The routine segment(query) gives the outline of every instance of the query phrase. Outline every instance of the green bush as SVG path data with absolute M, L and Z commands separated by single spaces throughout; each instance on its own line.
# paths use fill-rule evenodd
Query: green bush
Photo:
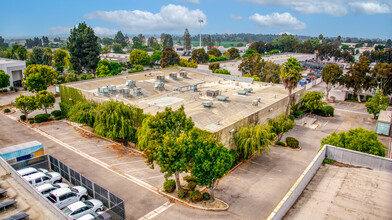
M 231 75 L 231 74 L 228 70 L 224 69 L 217 69 L 213 72 L 219 74 Z
M 51 118 L 51 115 L 49 114 L 39 114 L 34 117 L 34 121 L 37 123 L 39 123 L 47 121 Z
M 200 191 L 196 190 L 191 192 L 189 197 L 190 201 L 194 202 L 198 202 L 202 200 L 203 198 L 202 193 L 201 195 Z
M 210 194 L 208 192 L 205 192 L 202 194 L 203 200 L 210 200 Z
M 28 120 L 29 124 L 33 124 L 34 122 L 34 118 L 29 118 Z
M 21 115 L 20 118 L 20 120 L 25 121 L 26 120 L 26 116 L 25 115 Z
M 275 145 L 286 147 L 286 143 L 285 143 L 281 141 L 277 141 L 276 140 Z
M 165 192 L 169 193 L 173 192 L 176 188 L 176 185 L 175 180 L 171 179 L 167 180 L 164 183 L 164 188 Z
M 230 60 L 228 58 L 224 56 L 219 56 L 221 57 L 216 57 L 209 59 L 208 63 L 209 62 L 217 62 L 221 61 Z
M 323 116 L 329 117 L 334 116 L 334 108 L 331 106 L 326 106 L 322 108 L 320 115 Z
M 220 68 L 220 64 L 217 62 L 213 62 L 215 63 L 210 63 L 209 65 L 209 69 L 213 72 L 215 72 L 215 70 Z
M 144 67 L 141 65 L 136 65 L 134 69 L 135 71 L 139 72 L 144 71 Z
M 189 190 L 194 191 L 197 185 L 196 182 L 190 181 L 192 182 L 188 182 L 188 186 L 187 184 Z
M 8 113 L 11 112 L 9 108 L 5 108 L 4 111 L 4 113 Z
M 190 175 L 186 175 L 188 176 L 183 177 L 184 180 L 189 183 L 190 182 L 196 182 L 196 178 Z
M 298 148 L 299 146 L 299 141 L 293 137 L 287 137 L 286 140 L 287 146 L 291 147 L 292 148 Z
M 56 120 L 60 120 L 66 117 L 62 115 L 58 115 L 60 116 L 56 116 L 55 119 Z
M 50 113 L 50 114 L 54 116 L 55 117 L 63 115 L 61 114 L 63 113 L 59 110 L 55 110 Z
M 301 117 L 300 116 L 304 113 L 302 111 L 296 110 L 295 109 L 294 113 L 293 113 L 295 118 Z
M 188 193 L 189 192 L 185 189 L 181 189 L 179 190 L 178 190 L 177 194 L 178 198 L 182 199 L 185 198 L 186 198 L 186 197 Z

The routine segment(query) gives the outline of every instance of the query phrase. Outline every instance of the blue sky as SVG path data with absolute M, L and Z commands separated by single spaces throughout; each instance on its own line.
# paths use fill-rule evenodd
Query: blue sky
M 163 33 L 182 34 L 185 28 L 189 28 L 192 35 L 199 33 L 199 25 L 197 21 L 200 17 L 205 21 L 202 25 L 202 33 L 253 33 L 274 34 L 286 32 L 294 34 L 317 36 L 321 33 L 325 36 L 343 36 L 386 39 L 392 37 L 392 0 L 301 0 L 297 1 L 289 0 L 113 0 L 109 1 L 97 0 L 69 0 L 65 1 L 47 0 L 34 1 L 28 0 L 2 1 L 2 11 L 0 15 L 0 36 L 6 37 L 17 36 L 37 36 L 69 33 L 69 28 L 84 21 L 95 30 L 96 34 L 112 34 L 119 30 L 131 34 L 156 34 Z

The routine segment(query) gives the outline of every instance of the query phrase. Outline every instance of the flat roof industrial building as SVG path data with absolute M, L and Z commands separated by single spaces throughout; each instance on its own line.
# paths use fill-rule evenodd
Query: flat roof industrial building
M 272 118 L 284 111 L 287 100 L 287 91 L 282 85 L 278 85 L 262 83 L 248 83 L 228 80 L 194 71 L 186 70 L 186 76 L 183 75 L 183 70 L 179 68 L 170 68 L 118 76 L 71 83 L 67 85 L 81 90 L 87 98 L 104 101 L 105 100 L 117 100 L 129 104 L 133 104 L 143 109 L 145 113 L 155 114 L 156 112 L 163 111 L 167 106 L 176 109 L 183 105 L 187 116 L 191 116 L 197 127 L 215 133 L 220 133 L 221 141 L 226 145 L 230 145 L 229 140 L 229 131 L 245 125 L 249 122 L 265 122 L 267 118 Z M 134 89 L 131 89 L 129 96 L 124 96 L 122 90 L 127 87 L 126 82 L 134 80 Z M 106 95 L 99 91 L 98 88 L 106 88 L 110 85 L 114 85 L 116 89 L 115 94 L 108 90 Z M 299 88 L 295 90 L 298 98 L 303 92 L 303 89 Z M 238 94 L 245 90 L 252 90 L 244 95 Z M 135 88 L 139 88 L 138 94 L 135 94 Z M 212 107 L 204 107 L 211 104 L 212 102 Z M 226 97 L 227 101 L 223 101 Z

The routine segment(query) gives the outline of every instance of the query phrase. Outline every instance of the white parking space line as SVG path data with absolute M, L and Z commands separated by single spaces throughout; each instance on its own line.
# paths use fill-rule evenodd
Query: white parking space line
M 145 167 L 147 168 L 143 168 L 135 169 L 127 170 L 126 173 L 130 172 L 134 172 L 139 171 L 150 169 L 149 167 Z
M 335 110 L 340 111 L 354 113 L 358 114 L 369 115 L 368 113 L 361 112 L 349 110 L 343 109 L 335 108 Z
M 146 178 L 140 179 L 143 180 L 152 179 L 160 177 L 164 177 L 164 175 L 162 174 L 160 175 L 154 176 Z
M 161 206 L 150 212 L 144 216 L 138 219 L 141 220 L 148 220 L 153 218 L 159 215 L 159 214 L 163 212 L 175 204 L 173 203 L 167 202 Z
M 142 159 L 134 161 L 128 161 L 124 162 L 116 163 L 111 164 L 111 166 L 116 166 L 125 164 L 129 164 L 139 162 L 144 160 Z

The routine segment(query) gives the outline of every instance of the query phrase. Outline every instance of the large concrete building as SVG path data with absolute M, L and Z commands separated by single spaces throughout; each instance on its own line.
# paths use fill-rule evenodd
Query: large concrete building
M 272 118 L 283 112 L 287 103 L 287 90 L 281 85 L 266 84 L 266 83 L 241 82 L 223 79 L 218 77 L 199 72 L 187 70 L 185 76 L 180 68 L 173 68 L 151 71 L 147 71 L 131 74 L 71 83 L 67 85 L 81 90 L 87 98 L 93 99 L 101 101 L 106 100 L 118 100 L 129 104 L 133 104 L 143 109 L 145 113 L 155 114 L 156 112 L 163 111 L 167 106 L 176 109 L 183 105 L 187 116 L 192 117 L 196 127 L 213 133 L 220 142 L 229 147 L 233 145 L 232 134 L 235 130 L 251 122 L 263 123 L 267 121 L 267 118 Z M 299 101 L 304 90 L 299 88 L 293 92 L 297 101 Z M 115 88 L 114 93 L 111 88 Z M 126 86 L 127 80 L 129 84 Z M 107 85 L 114 85 L 114 87 Z
M 26 68 L 26 64 L 25 61 L 17 60 L 10 59 L 0 58 L 0 69 L 10 76 L 10 86 L 18 87 L 22 87 L 22 82 L 24 69 Z

